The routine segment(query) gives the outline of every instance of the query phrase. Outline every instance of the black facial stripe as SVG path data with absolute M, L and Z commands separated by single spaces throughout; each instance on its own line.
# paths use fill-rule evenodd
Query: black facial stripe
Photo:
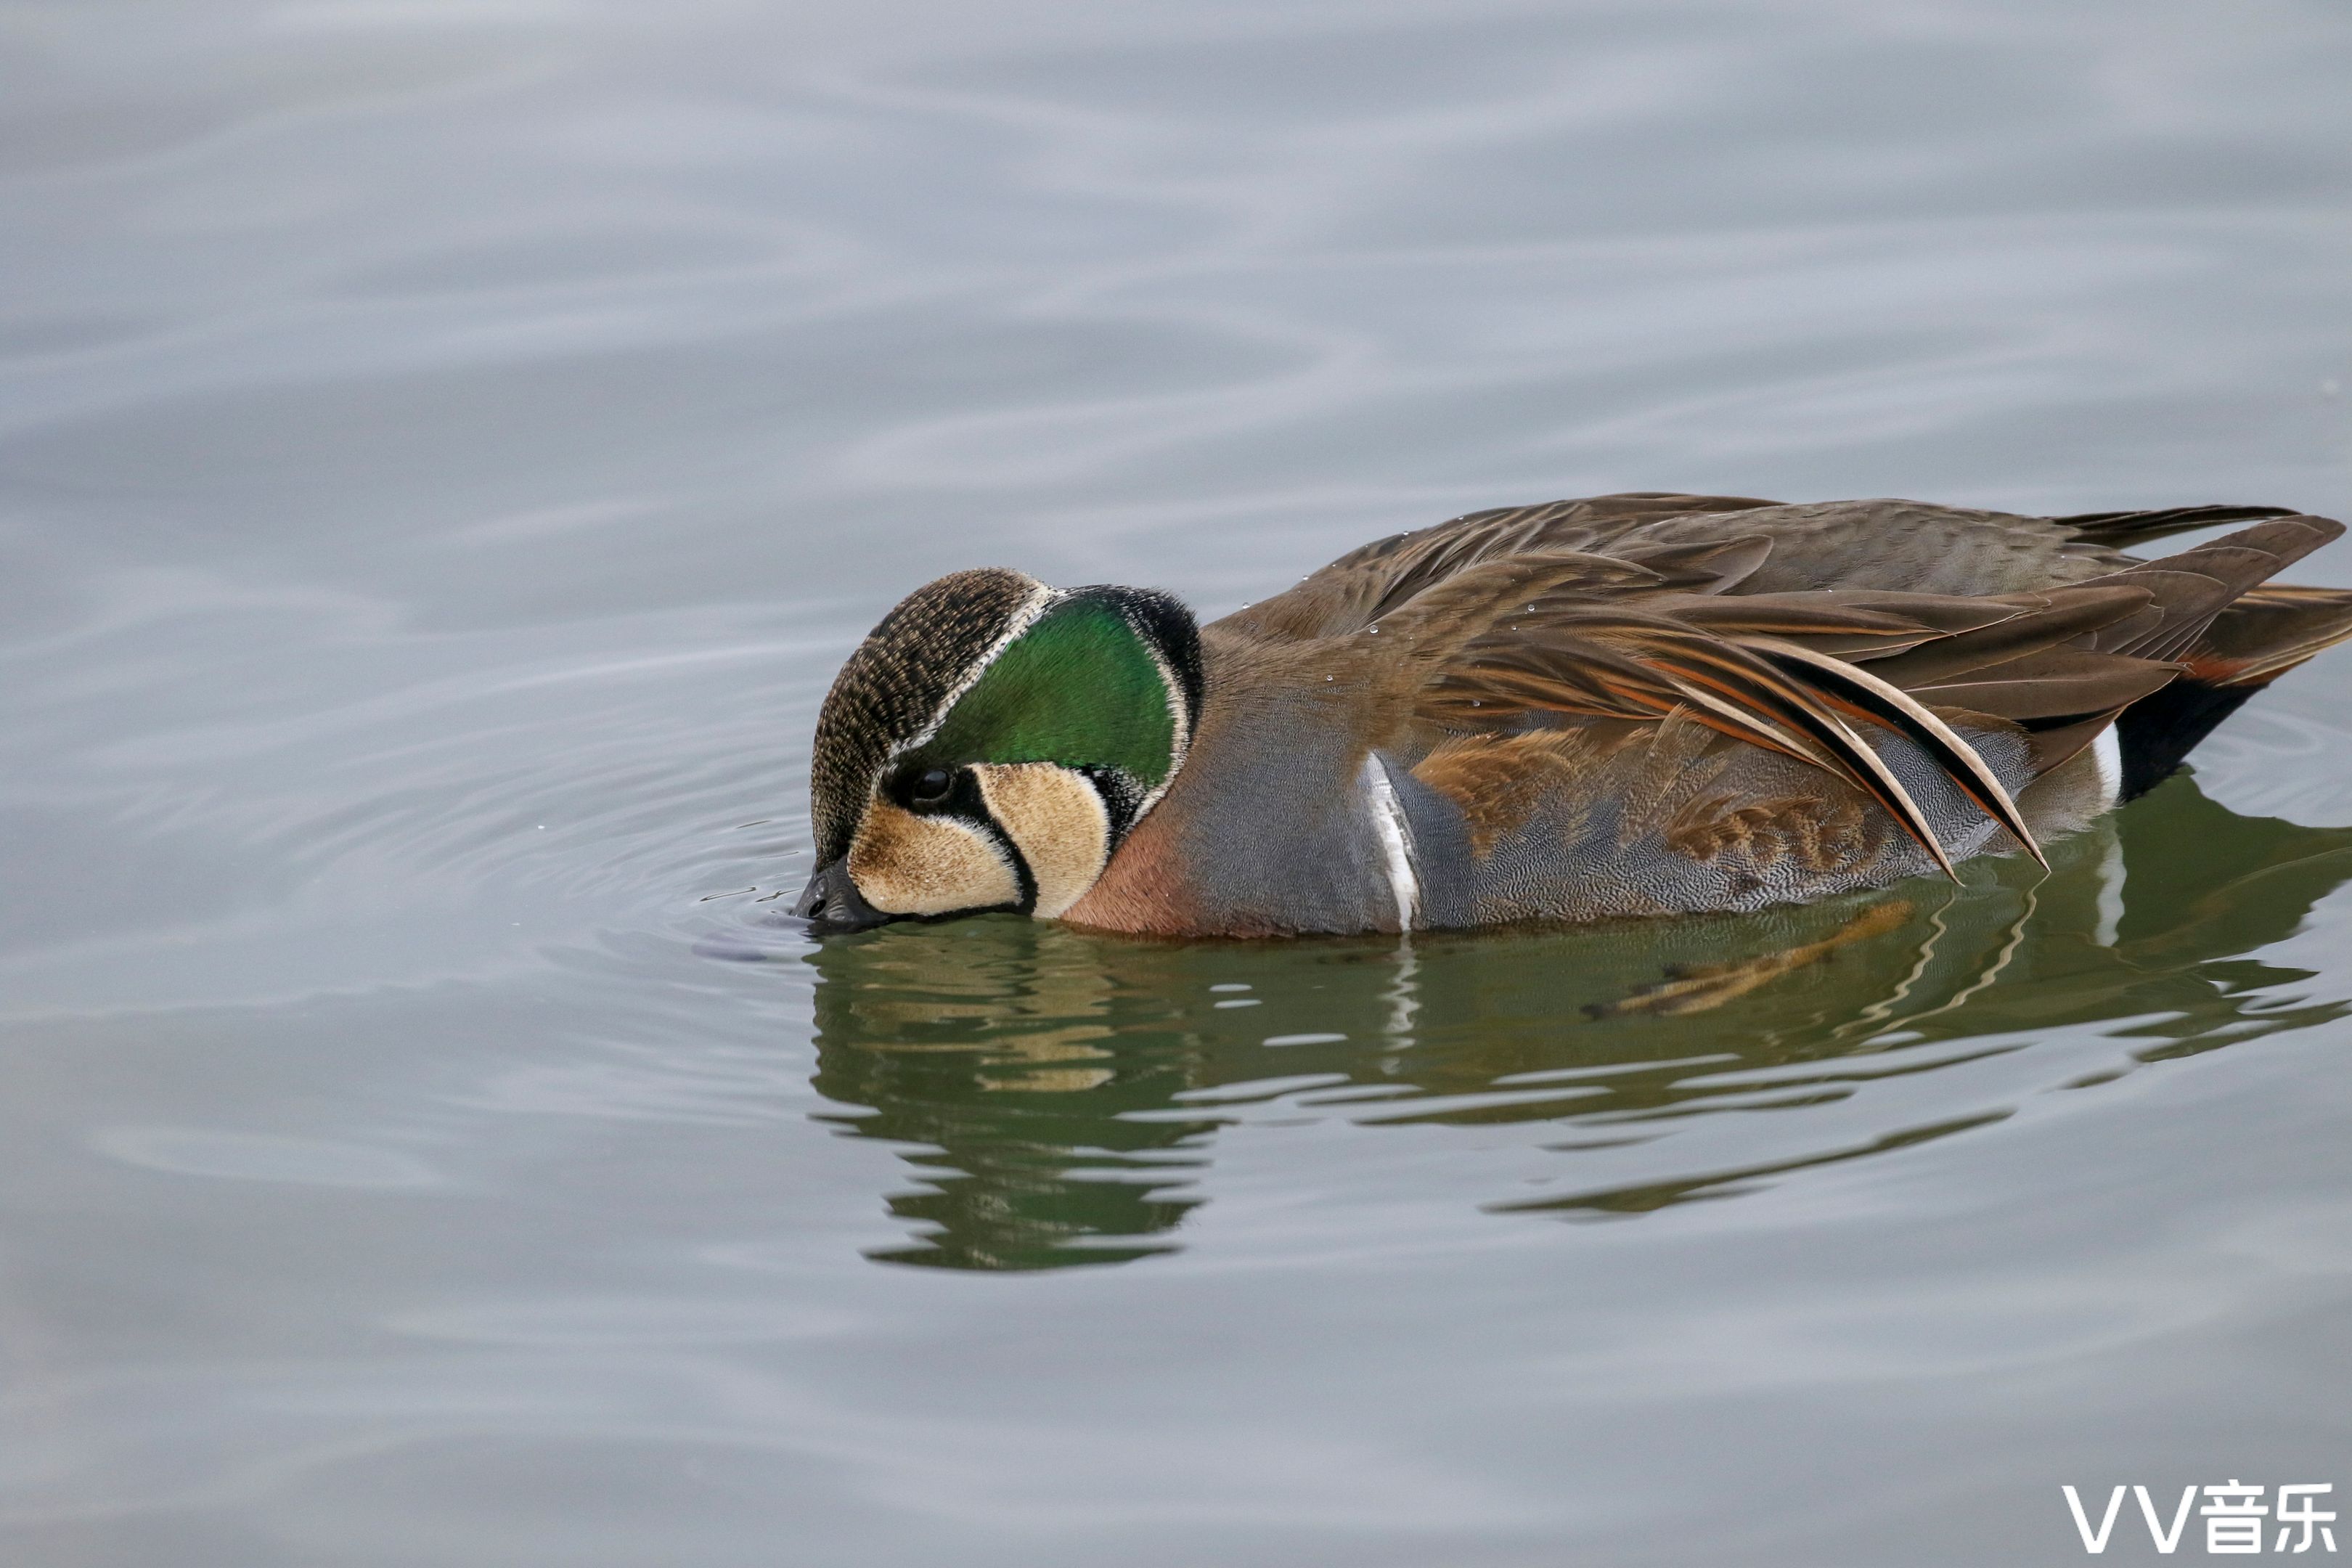
M 1020 894 L 1015 911 L 1024 915 L 1034 914 L 1039 891 L 1036 879 L 1018 845 L 992 818 L 984 816 L 982 820 L 982 827 L 1006 853 L 1013 868 Z
M 911 793 L 930 764 L 900 766 L 886 780 L 883 795 L 917 816 L 950 817 L 982 833 L 1001 850 L 1013 871 L 1020 894 L 1016 904 L 986 906 L 990 909 L 1012 909 L 1022 914 L 1034 913 L 1037 897 L 1037 882 L 1020 847 L 990 814 L 976 775 L 970 767 L 951 768 L 952 781 L 946 795 L 935 800 L 918 801 Z M 949 916 L 982 912 L 976 909 L 950 911 Z
M 1146 792 L 1139 783 L 1123 770 L 1107 766 L 1087 765 L 1073 769 L 1087 780 L 1103 805 L 1108 823 L 1109 846 L 1115 849 L 1137 818 Z

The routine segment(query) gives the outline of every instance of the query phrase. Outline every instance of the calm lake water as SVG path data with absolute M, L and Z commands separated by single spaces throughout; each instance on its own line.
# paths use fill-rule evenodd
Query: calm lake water
M 2352 1494 L 2352 668 L 2341 650 L 2252 705 L 2178 779 L 2053 858 L 1759 918 L 1378 942 L 1165 945 L 997 917 L 813 945 L 774 918 L 810 871 L 803 762 L 816 702 L 845 650 L 909 586 L 971 563 L 1171 587 L 1216 615 L 1371 537 L 1479 506 L 1638 487 L 1813 499 L 1888 493 L 2047 511 L 2231 500 L 2352 511 L 2352 15 L 2336 4 L 1033 4 L 228 0 L 10 9 L 0 61 L 0 1561 L 144 1568 L 710 1564 L 1973 1564 L 2080 1560 L 2060 1485 L 2326 1482 Z M 2128 1503 L 2106 1560 L 2158 1562 Z M 2352 584 L 2343 545 L 2296 575 Z

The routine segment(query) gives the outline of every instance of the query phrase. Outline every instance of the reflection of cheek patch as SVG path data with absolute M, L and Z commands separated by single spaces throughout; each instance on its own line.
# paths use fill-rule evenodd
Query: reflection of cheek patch
M 1082 774 L 1053 763 L 983 764 L 973 769 L 990 814 L 1020 849 L 1037 889 L 1034 913 L 1039 918 L 1057 918 L 1089 889 L 1104 869 L 1109 848 L 1109 820 L 1097 791 Z
M 877 910 L 891 914 L 929 915 L 1018 903 L 1020 896 L 1018 878 L 1004 854 L 982 830 L 951 817 L 919 816 L 887 802 L 876 801 L 861 825 L 847 858 L 848 870 L 861 895 Z

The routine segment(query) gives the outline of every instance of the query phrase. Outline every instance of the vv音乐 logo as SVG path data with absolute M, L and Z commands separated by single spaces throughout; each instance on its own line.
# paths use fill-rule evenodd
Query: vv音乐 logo
M 2197 1512 L 2204 1521 L 2204 1550 L 2210 1554 L 2260 1554 L 2265 1551 L 2265 1525 L 2277 1525 L 2275 1539 L 2268 1542 L 2269 1551 L 2297 1553 L 2337 1551 L 2332 1526 L 2336 1513 L 2317 1510 L 2317 1500 L 2334 1489 L 2332 1483 L 2296 1483 L 2276 1487 L 2274 1507 L 2264 1501 L 2267 1488 L 2242 1483 L 2233 1478 L 2225 1484 L 2185 1487 L 2167 1524 L 2147 1486 L 2130 1486 L 2158 1552 L 2169 1554 L 2180 1547 L 2192 1508 L 2200 1490 L 2210 1500 Z M 2105 1552 L 2121 1513 L 2126 1486 L 2113 1487 L 2095 1528 L 2074 1485 L 2061 1488 L 2087 1553 Z

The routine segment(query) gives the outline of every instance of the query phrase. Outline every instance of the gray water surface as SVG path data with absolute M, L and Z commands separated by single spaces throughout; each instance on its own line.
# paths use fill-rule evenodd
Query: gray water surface
M 2230 500 L 2352 516 L 2352 16 L 2335 4 L 976 5 L 173 0 L 16 5 L 0 17 L 0 1550 L 8 1564 L 292 1565 L 1958 1563 L 2079 1561 L 2060 1485 L 2330 1482 L 2352 1503 L 2352 656 L 2333 653 L 2236 718 L 2185 776 L 2032 866 L 1743 920 L 1293 944 L 1134 942 L 1001 917 L 815 945 L 773 918 L 808 874 L 804 745 L 832 669 L 884 607 L 935 573 L 977 563 L 1172 588 L 1217 615 L 1370 538 L 1482 506 L 1638 487 L 1811 499 L 1890 493 L 2047 512 Z M 2128 1504 L 2108 1561 L 2158 1561 Z M 2296 576 L 2352 584 L 2340 544 Z

